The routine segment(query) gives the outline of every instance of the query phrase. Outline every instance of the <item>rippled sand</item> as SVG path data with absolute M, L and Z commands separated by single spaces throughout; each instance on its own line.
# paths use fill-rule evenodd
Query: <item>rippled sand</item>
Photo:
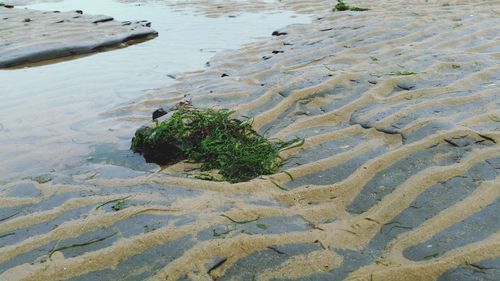
M 500 150 L 499 45 L 499 5 L 497 1 L 485 1 L 475 4 L 464 1 L 406 3 L 407 2 L 370 3 L 368 12 L 327 13 L 309 25 L 297 25 L 278 30 L 285 34 L 250 44 L 239 50 L 223 53 L 212 59 L 207 70 L 181 76 L 177 84 L 110 113 L 119 122 L 147 121 L 152 110 L 187 97 L 197 106 L 219 106 L 237 110 L 237 114 L 255 117 L 254 127 L 271 136 L 287 139 L 297 136 L 305 138 L 305 145 L 282 155 L 290 158 L 282 173 L 238 184 L 204 181 L 186 178 L 189 166 L 180 164 L 153 174 L 111 165 L 92 165 L 75 168 L 67 173 L 5 184 L 0 196 L 0 280 L 288 280 L 496 280 L 500 275 Z M 129 207 L 116 211 L 111 208 L 121 198 Z

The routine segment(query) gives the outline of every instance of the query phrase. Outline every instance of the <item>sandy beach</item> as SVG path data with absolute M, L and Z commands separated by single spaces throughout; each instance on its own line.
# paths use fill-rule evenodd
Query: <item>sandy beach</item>
M 236 117 L 251 116 L 254 128 L 272 138 L 287 140 L 297 137 L 305 139 L 304 145 L 281 153 L 288 160 L 279 173 L 236 184 L 195 179 L 191 176 L 193 165 L 185 162 L 162 168 L 124 163 L 88 163 L 49 173 L 45 176 L 9 180 L 0 184 L 0 280 L 385 280 L 498 280 L 500 276 L 500 91 L 500 3 L 496 1 L 377 1 L 347 1 L 351 5 L 370 9 L 366 11 L 333 11 L 334 1 L 284 1 L 184 1 L 162 3 L 178 11 L 189 9 L 204 17 L 226 17 L 249 11 L 254 13 L 288 11 L 311 16 L 311 23 L 278 26 L 264 38 L 246 44 L 239 49 L 220 51 L 207 62 L 207 68 L 176 75 L 173 85 L 156 89 L 106 111 L 104 122 L 121 124 L 116 137 L 127 141 L 135 128 L 150 123 L 151 113 L 160 107 L 166 108 L 188 98 L 195 106 L 233 109 Z M 134 1 L 146 5 L 163 1 Z

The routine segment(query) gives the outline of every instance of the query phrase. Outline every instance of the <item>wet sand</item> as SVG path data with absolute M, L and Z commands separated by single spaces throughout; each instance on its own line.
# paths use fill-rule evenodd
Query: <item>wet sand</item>
M 146 21 L 138 22 L 119 22 L 108 16 L 88 16 L 79 11 L 60 13 L 59 11 L 47 12 L 25 9 L 12 8 L 8 6 L 0 6 L 0 13 L 2 25 L 2 42 L 0 46 L 0 68 L 16 66 L 72 56 L 97 52 L 105 48 L 120 47 L 135 40 L 145 40 L 154 38 L 158 33 L 150 27 L 151 23 Z
M 243 13 L 234 18 L 208 18 L 189 11 L 176 12 L 167 5 L 144 4 L 140 6 L 107 0 L 68 0 L 61 2 L 30 5 L 28 9 L 52 12 L 57 9 L 62 12 L 80 10 L 89 15 L 111 15 L 118 21 L 135 21 L 148 20 L 159 33 L 158 37 L 148 41 L 109 51 L 43 65 L 0 70 L 0 151 L 0 181 L 12 178 L 19 178 L 57 171 L 91 161 L 103 160 L 103 156 L 93 157 L 94 151 L 108 155 L 119 154 L 122 162 L 141 160 L 127 152 L 135 129 L 143 124 L 142 119 L 134 123 L 132 115 L 128 122 L 117 122 L 109 116 L 122 116 L 115 109 L 120 105 L 134 103 L 134 99 L 156 89 L 172 84 L 179 73 L 205 68 L 205 64 L 213 55 L 228 49 L 239 48 L 242 44 L 269 36 L 276 26 L 283 26 L 292 23 L 309 23 L 310 17 L 287 11 L 279 13 Z M 110 152 L 111 143 L 115 149 Z
M 154 109 L 190 97 L 196 106 L 213 106 L 236 109 L 237 115 L 254 116 L 254 127 L 270 136 L 288 139 L 297 136 L 305 138 L 305 145 L 286 152 L 283 156 L 291 157 L 281 173 L 238 184 L 202 181 L 186 177 L 188 165 L 180 164 L 152 173 L 116 165 L 91 164 L 41 178 L 6 183 L 1 190 L 0 229 L 0 280 L 398 280 L 496 280 L 500 274 L 500 188 L 500 100 L 498 94 L 499 72 L 499 5 L 496 0 L 472 4 L 467 1 L 431 2 L 418 1 L 410 6 L 404 1 L 370 3 L 371 11 L 330 13 L 326 10 L 311 24 L 290 26 L 278 30 L 283 34 L 249 44 L 238 50 L 222 53 L 211 59 L 209 69 L 177 76 L 177 83 L 109 113 L 116 122 L 147 123 Z M 115 210 L 111 207 L 120 199 L 127 201 L 127 208 Z M 365 7 L 360 0 L 355 5 Z

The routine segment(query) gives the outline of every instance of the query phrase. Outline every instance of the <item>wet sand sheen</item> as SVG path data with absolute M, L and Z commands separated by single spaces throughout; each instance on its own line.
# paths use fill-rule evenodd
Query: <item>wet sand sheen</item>
M 245 13 L 235 18 L 221 18 L 213 19 L 195 15 L 190 11 L 176 12 L 167 6 L 151 4 L 144 5 L 124 4 L 109 0 L 103 1 L 66 0 L 60 3 L 46 3 L 29 6 L 30 8 L 46 11 L 68 11 L 83 10 L 84 14 L 97 15 L 111 15 L 118 21 L 150 19 L 160 35 L 153 40 L 126 48 L 44 66 L 11 70 L 0 70 L 0 154 L 3 161 L 0 165 L 0 179 L 28 176 L 64 169 L 68 165 L 80 165 L 101 143 L 113 143 L 126 150 L 133 132 L 142 122 L 131 124 L 117 123 L 103 115 L 119 105 L 133 103 L 133 99 L 148 93 L 152 89 L 159 88 L 171 84 L 176 75 L 185 71 L 203 68 L 206 61 L 212 56 L 226 49 L 235 48 L 256 38 L 270 34 L 274 27 L 296 22 L 310 22 L 307 16 L 295 16 L 293 12 L 253 14 Z
M 136 103 L 114 110 L 116 120 L 136 124 L 137 120 L 147 122 L 150 112 L 159 106 L 173 103 L 189 95 L 197 106 L 216 106 L 237 109 L 237 114 L 255 116 L 255 127 L 281 138 L 305 137 L 305 145 L 285 153 L 294 158 L 284 167 L 294 178 L 282 173 L 239 184 L 200 181 L 183 177 L 183 163 L 153 174 L 111 165 L 88 165 L 57 174 L 47 184 L 28 181 L 10 183 L 4 186 L 0 233 L 17 233 L 0 239 L 12 239 L 16 244 L 5 244 L 0 255 L 0 279 L 25 280 L 71 279 L 76 280 L 266 280 L 281 279 L 330 280 L 468 280 L 472 278 L 497 278 L 500 264 L 500 220 L 498 216 L 500 176 L 500 122 L 500 102 L 497 92 L 499 77 L 499 44 L 497 2 L 489 1 L 473 4 L 463 1 L 453 1 L 446 5 L 421 1 L 409 6 L 402 2 L 370 3 L 371 11 L 332 13 L 310 24 L 281 29 L 288 34 L 253 43 L 239 50 L 215 56 L 206 70 L 179 76 L 176 85 L 155 92 Z M 110 230 L 119 234 L 100 244 L 59 251 L 41 261 L 53 248 L 107 236 Z M 103 202 L 126 197 L 130 207 L 115 212 L 109 205 L 97 209 Z M 37 230 L 37 215 L 49 222 L 61 217 L 54 230 Z M 16 237 L 31 229 L 35 235 L 30 238 Z M 139 222 L 131 220 L 142 215 L 156 216 Z M 277 188 L 273 182 L 286 187 L 288 191 Z M 28 206 L 32 209 L 16 215 Z

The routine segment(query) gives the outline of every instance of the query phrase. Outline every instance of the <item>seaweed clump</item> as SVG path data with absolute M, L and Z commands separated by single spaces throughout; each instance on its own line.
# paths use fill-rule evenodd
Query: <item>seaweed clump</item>
M 387 73 L 387 75 L 394 76 L 406 76 L 415 75 L 418 73 L 411 71 L 393 71 L 395 72 L 391 72 Z
M 336 5 L 334 9 L 334 11 L 366 11 L 370 9 L 357 7 L 353 6 L 350 6 L 343 1 L 341 0 L 337 0 L 338 3 Z
M 210 109 L 197 109 L 190 106 L 182 106 L 175 110 L 171 117 L 161 122 L 156 122 L 153 127 L 143 127 L 137 130 L 131 146 L 132 150 L 143 155 L 147 162 L 153 162 L 161 165 L 172 164 L 184 160 L 201 164 L 200 171 L 212 171 L 216 170 L 223 179 L 232 183 L 246 181 L 261 175 L 275 174 L 284 161 L 278 154 L 282 151 L 302 144 L 304 140 L 296 139 L 290 141 L 270 140 L 256 132 L 253 128 L 250 120 L 242 120 L 231 118 L 234 111 Z

